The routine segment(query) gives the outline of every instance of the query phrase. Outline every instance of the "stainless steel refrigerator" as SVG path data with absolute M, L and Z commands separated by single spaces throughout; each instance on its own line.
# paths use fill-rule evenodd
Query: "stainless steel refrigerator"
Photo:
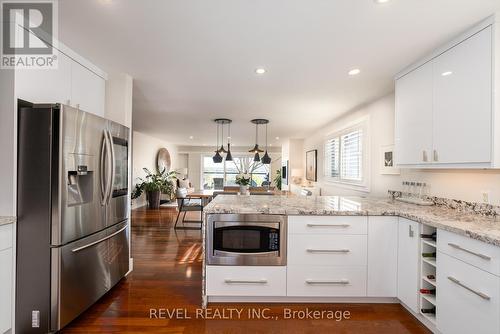
M 36 105 L 18 100 L 18 132 L 17 235 L 15 324 L 17 333 L 46 333 L 58 331 L 93 304 L 123 278 L 129 269 L 129 158 L 129 128 L 86 112 L 64 105 Z

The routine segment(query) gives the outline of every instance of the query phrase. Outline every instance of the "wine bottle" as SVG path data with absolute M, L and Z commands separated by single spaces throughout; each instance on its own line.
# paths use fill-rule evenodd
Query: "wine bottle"
M 430 274 L 426 276 L 427 278 L 427 279 L 431 280 L 435 280 L 435 276 L 431 274 Z
M 420 293 L 423 294 L 435 295 L 436 294 L 436 290 L 434 289 L 428 289 L 422 288 L 421 290 L 420 288 Z
M 422 313 L 427 314 L 435 314 L 436 312 L 436 308 L 434 307 L 432 308 L 422 308 L 421 311 Z
M 428 257 L 435 258 L 436 256 L 436 252 L 424 252 L 423 254 L 422 252 L 422 257 Z
M 431 233 L 433 234 L 421 234 L 421 238 L 428 239 L 433 239 L 431 240 L 436 241 L 437 237 L 437 233 L 435 232 Z

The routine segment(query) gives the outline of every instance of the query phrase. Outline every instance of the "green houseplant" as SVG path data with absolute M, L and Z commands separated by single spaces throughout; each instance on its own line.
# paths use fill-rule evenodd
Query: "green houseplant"
M 135 199 L 141 196 L 144 191 L 148 202 L 148 207 L 151 209 L 158 209 L 160 205 L 160 196 L 162 193 L 167 195 L 171 199 L 173 195 L 174 191 L 174 185 L 173 181 L 177 178 L 176 177 L 177 172 L 174 171 L 168 172 L 164 169 L 160 172 L 153 173 L 146 168 L 142 168 L 146 174 L 146 178 L 139 178 L 140 182 L 136 184 L 134 189 L 132 193 L 132 199 Z
M 281 171 L 279 168 L 276 172 L 276 176 L 274 178 L 274 182 L 277 188 L 280 190 L 282 189 L 282 180 Z

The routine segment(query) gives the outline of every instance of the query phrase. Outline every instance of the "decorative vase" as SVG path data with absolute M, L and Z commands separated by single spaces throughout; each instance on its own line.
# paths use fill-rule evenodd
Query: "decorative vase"
M 240 194 L 243 195 L 247 195 L 249 192 L 249 186 L 247 185 L 240 185 Z
M 151 209 L 159 209 L 160 205 L 160 196 L 161 192 L 159 191 L 149 191 L 147 192 L 148 208 Z

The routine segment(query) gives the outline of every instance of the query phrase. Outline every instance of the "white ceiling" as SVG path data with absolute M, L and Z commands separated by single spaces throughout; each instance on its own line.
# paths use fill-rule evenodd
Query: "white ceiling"
M 215 145 L 215 126 L 210 121 L 217 117 L 233 118 L 232 135 L 235 145 L 249 145 L 254 139 L 254 129 L 248 121 L 253 118 L 269 118 L 270 143 L 279 144 L 274 136 L 299 138 L 355 107 L 392 91 L 394 74 L 473 24 L 500 9 L 500 0 L 394 0 L 379 6 L 371 0 L 82 0 L 60 0 L 59 36 L 63 42 L 108 71 L 126 72 L 134 76 L 133 128 L 181 145 Z M 361 68 L 361 75 L 349 77 L 346 72 L 353 68 Z M 258 67 L 265 67 L 268 72 L 260 77 L 253 72 Z

